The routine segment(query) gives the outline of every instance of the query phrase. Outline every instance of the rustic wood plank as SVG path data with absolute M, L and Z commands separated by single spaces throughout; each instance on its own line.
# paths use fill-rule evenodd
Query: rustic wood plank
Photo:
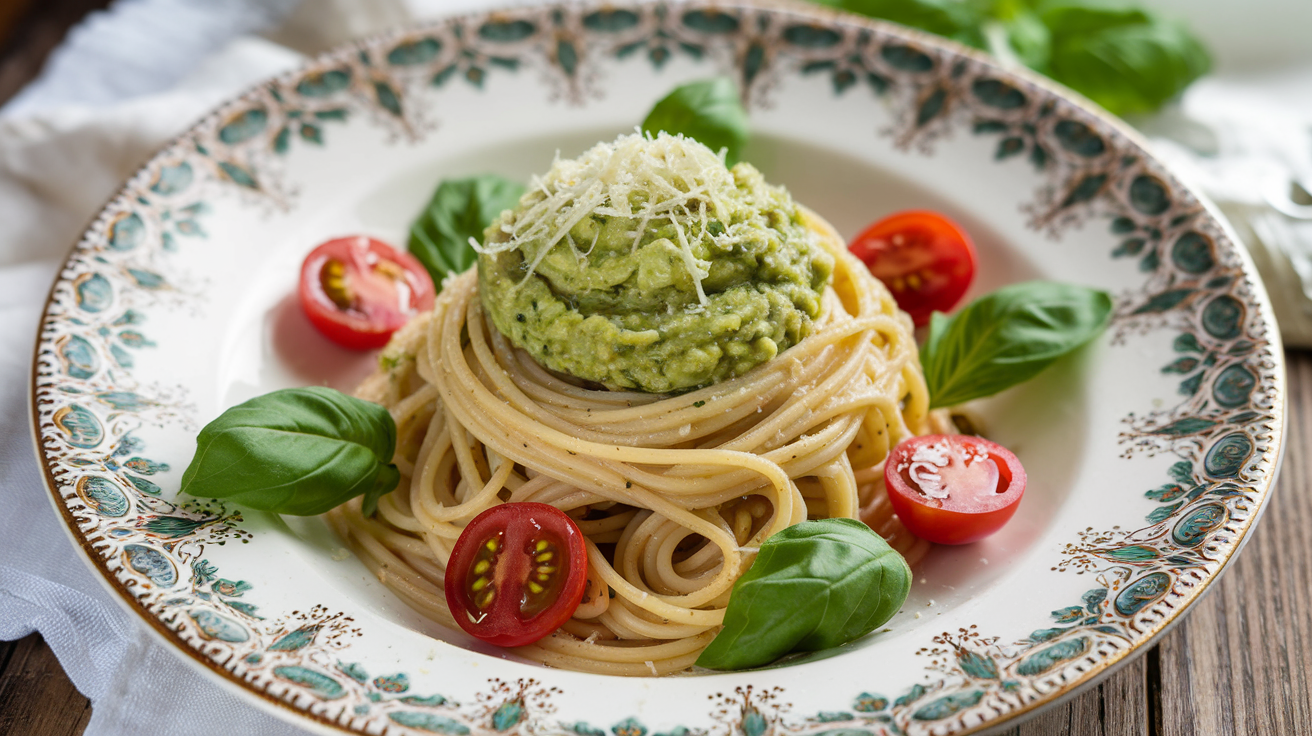
M 1062 704 L 1048 709 L 1014 729 L 1004 732 L 1003 736 L 1148 736 L 1147 705 L 1147 657 L 1138 656 L 1097 686 Z
M 0 46 L 7 44 L 21 19 L 26 15 L 35 0 L 8 0 L 0 5 Z
M 0 683 L 3 683 L 3 675 L 6 671 L 9 663 L 12 658 L 13 653 L 17 646 L 18 641 L 0 641 Z
M 1290 352 L 1288 356 L 1289 388 L 1287 452 L 1274 497 L 1240 557 L 1179 627 L 1168 634 L 1161 644 L 1160 723 L 1156 725 L 1159 736 L 1186 736 L 1192 734 L 1298 734 L 1312 727 L 1312 457 L 1306 451 L 1312 443 L 1312 352 Z
M 90 718 L 90 701 L 79 693 L 64 673 L 52 651 L 37 633 L 17 641 L 0 643 L 0 736 L 30 736 L 38 733 L 44 736 L 75 736 L 83 732 Z
M 63 735 L 75 736 L 84 732 L 91 713 L 90 701 L 79 693 L 68 678 L 54 654 L 38 633 L 12 642 L 0 641 L 0 736 Z M 0 105 L 8 100 L 39 73 L 49 53 L 63 40 L 70 28 L 92 11 L 108 7 L 110 0 L 0 0 Z

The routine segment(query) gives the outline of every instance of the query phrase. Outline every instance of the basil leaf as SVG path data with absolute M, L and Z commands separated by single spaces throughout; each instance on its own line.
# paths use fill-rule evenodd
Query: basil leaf
M 256 509 L 303 516 L 320 514 L 363 493 L 365 514 L 373 514 L 378 498 L 396 488 L 400 474 L 391 462 L 396 446 L 396 429 L 390 414 L 381 406 L 323 387 L 282 389 L 234 406 L 204 427 L 197 437 L 197 451 L 182 477 L 181 492 L 196 496 L 225 499 Z
M 680 85 L 655 105 L 641 125 L 643 132 L 653 135 L 661 131 L 673 134 L 680 134 L 698 141 L 715 151 L 726 149 L 726 164 L 731 166 L 739 160 L 740 154 L 750 135 L 746 113 L 735 84 L 725 76 Z
M 1043 281 L 1033 281 L 1007 286 L 978 299 L 953 316 L 932 315 L 928 336 L 919 353 L 931 400 L 931 407 L 951 406 L 993 394 L 1032 378 L 1059 358 L 1090 341 L 1104 329 L 1111 317 L 1112 301 L 1108 293 L 1086 287 Z
M 1114 0 L 1045 0 L 1034 4 L 1046 26 L 1054 33 L 1065 35 L 1081 33 L 1095 33 L 1122 26 L 1151 23 L 1153 19 L 1145 10 Z
M 890 619 L 901 607 L 911 587 L 911 571 L 905 560 L 880 537 L 861 522 L 851 519 L 830 519 L 804 522 L 782 530 L 764 542 L 752 567 L 734 583 L 722 630 L 700 656 L 695 664 L 711 669 L 728 670 L 762 666 L 791 651 L 810 651 L 838 646 L 867 634 Z
M 526 188 L 521 184 L 497 175 L 482 175 L 462 179 L 441 181 L 428 205 L 411 226 L 408 249 L 427 269 L 436 287 L 440 290 L 444 278 L 449 275 L 462 273 L 476 262 L 478 256 L 469 243 L 471 236 L 481 243 L 484 231 L 504 210 L 514 208 Z
M 1032 69 L 1046 74 L 1051 56 L 1051 33 L 1036 14 L 1025 10 L 1017 12 L 1003 23 L 1007 42 L 1012 51 L 1021 62 Z
M 820 4 L 873 18 L 883 19 L 946 37 L 976 48 L 985 49 L 983 26 L 986 19 L 980 3 L 957 0 L 813 0 Z
M 1116 114 L 1153 111 L 1175 96 L 1210 68 L 1210 57 L 1200 42 L 1182 26 L 1126 4 L 1088 0 L 1053 0 L 1039 5 L 1038 15 L 1050 33 L 1050 57 L 1045 71 L 1054 79 L 1076 90 Z
M 1121 0 L 812 0 L 823 5 L 924 30 L 981 49 L 990 49 L 990 26 L 1000 26 L 1004 41 L 1024 64 L 1063 83 L 1118 114 L 1151 111 L 1178 94 L 1211 66 L 1209 55 L 1198 39 L 1183 27 Z

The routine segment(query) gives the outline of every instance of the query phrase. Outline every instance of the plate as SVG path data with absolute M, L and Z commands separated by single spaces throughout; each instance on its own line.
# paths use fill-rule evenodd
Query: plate
M 544 733 L 627 736 L 743 733 L 960 734 L 992 728 L 1073 692 L 1137 651 L 1181 615 L 1233 559 L 1269 496 L 1281 448 L 1285 394 L 1281 348 L 1265 293 L 1244 253 L 1213 208 L 1161 166 L 1128 128 L 1048 82 L 923 34 L 808 7 L 693 2 L 549 6 L 459 17 L 383 35 L 326 54 L 227 103 L 158 153 L 105 207 L 75 247 L 52 288 L 35 354 L 32 414 L 52 499 L 84 554 L 114 593 L 186 659 L 267 709 L 318 731 L 397 734 Z M 755 133 L 745 156 L 849 236 L 881 215 L 910 206 L 946 211 L 975 235 L 982 260 L 975 293 L 1035 276 L 1093 285 L 1115 294 L 1114 323 L 1100 340 L 1037 379 L 980 406 L 991 435 L 1017 452 L 1031 475 L 1027 502 L 1006 530 L 974 546 L 936 549 L 918 568 L 910 600 L 884 630 L 839 650 L 758 671 L 634 680 L 566 672 L 513 660 L 420 618 L 381 586 L 317 519 L 285 519 L 176 495 L 199 428 L 226 407 L 277 387 L 323 383 L 349 389 L 374 358 L 342 352 L 313 333 L 292 297 L 302 256 L 329 236 L 360 232 L 403 244 L 407 226 L 440 178 L 489 171 L 522 178 L 636 126 L 652 103 L 678 83 L 717 74 L 738 80 Z

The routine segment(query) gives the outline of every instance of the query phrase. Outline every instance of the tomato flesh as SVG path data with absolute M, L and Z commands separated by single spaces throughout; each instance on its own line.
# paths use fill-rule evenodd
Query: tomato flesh
M 462 630 L 480 639 L 504 647 L 524 646 L 547 636 L 571 617 L 580 604 L 587 581 L 587 559 L 583 535 L 573 521 L 561 511 L 545 503 L 503 503 L 479 514 L 467 525 L 456 542 L 447 565 L 444 590 L 449 609 Z
M 866 264 L 872 274 L 887 286 L 901 309 L 909 314 L 917 326 L 927 324 L 933 311 L 947 312 L 952 309 L 967 291 L 976 271 L 976 253 L 971 239 L 955 222 L 934 211 L 911 210 L 893 214 L 871 225 L 851 242 L 848 249 Z
M 896 447 L 886 460 L 884 472 L 887 491 L 892 507 L 904 525 L 915 535 L 939 544 L 965 544 L 983 539 L 1000 529 L 1014 514 L 1023 496 L 1026 484 L 1025 470 L 1016 456 L 1004 447 L 983 438 L 963 435 L 926 435 L 905 440 Z
M 314 249 L 303 262 L 298 293 L 304 312 L 319 332 L 334 342 L 349 349 L 366 350 L 384 346 L 393 333 L 419 312 L 431 309 L 436 298 L 433 283 L 425 268 L 410 254 L 398 251 L 382 241 L 362 236 L 351 236 L 327 241 Z

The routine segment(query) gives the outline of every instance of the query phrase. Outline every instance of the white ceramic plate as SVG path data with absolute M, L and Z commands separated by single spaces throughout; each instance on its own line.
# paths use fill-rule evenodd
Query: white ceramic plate
M 583 736 L 711 733 L 956 734 L 995 726 L 1073 691 L 1144 645 L 1185 610 L 1235 554 L 1269 494 L 1281 446 L 1284 391 L 1281 350 L 1264 293 L 1249 263 L 1210 207 L 1158 165 L 1126 128 L 1052 86 L 921 34 L 804 8 L 782 9 L 696 1 L 617 8 L 570 5 L 458 18 L 375 38 L 324 56 L 227 104 L 166 148 L 125 185 L 76 246 L 52 290 L 35 356 L 34 421 L 53 499 L 87 557 L 113 590 L 183 655 L 269 709 L 317 730 L 370 733 L 573 732 Z M 1030 472 L 1028 499 L 1006 530 L 974 546 L 936 549 L 918 569 L 910 600 L 885 630 L 833 653 L 761 671 L 635 680 L 563 672 L 512 660 L 425 620 L 400 603 L 316 520 L 289 520 L 176 496 L 199 427 L 232 404 L 278 387 L 318 383 L 348 388 L 369 369 L 371 358 L 342 352 L 314 334 L 292 298 L 300 261 L 313 245 L 340 234 L 367 233 L 398 244 L 438 178 L 489 171 L 520 178 L 636 126 L 652 103 L 677 83 L 717 73 L 736 77 L 751 110 L 754 138 L 745 156 L 849 235 L 881 215 L 912 206 L 946 211 L 975 235 L 982 257 L 976 295 L 1010 281 L 1040 277 L 1101 286 L 1116 295 L 1115 324 L 1094 346 L 982 407 L 991 435 L 1017 452 Z

